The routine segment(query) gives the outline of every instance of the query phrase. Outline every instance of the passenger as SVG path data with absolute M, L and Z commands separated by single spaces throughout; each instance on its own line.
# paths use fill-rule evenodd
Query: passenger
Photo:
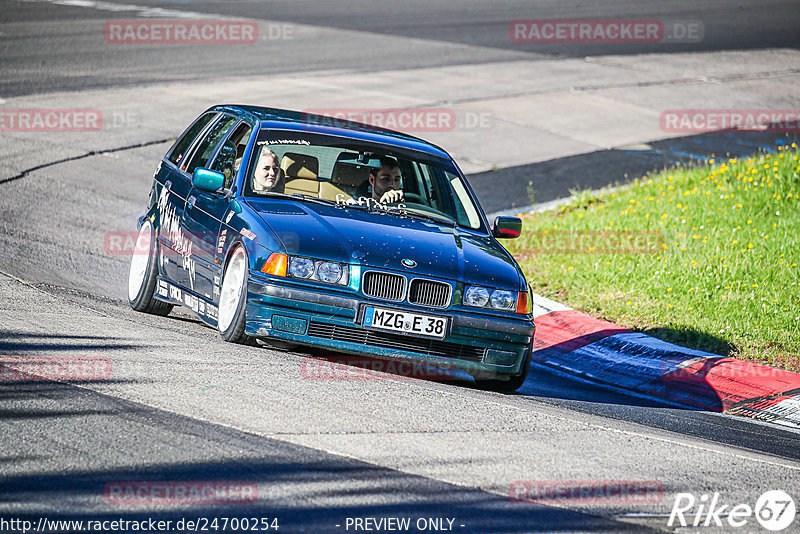
M 391 157 L 380 157 L 380 167 L 370 171 L 369 183 L 372 187 L 372 198 L 381 203 L 386 204 L 400 202 L 404 200 L 404 193 L 402 189 L 402 181 L 401 172 L 397 160 Z
M 253 180 L 253 191 L 268 191 L 272 192 L 283 193 L 285 188 L 285 176 L 279 165 L 279 158 L 275 152 L 265 146 L 262 149 L 256 167 Z

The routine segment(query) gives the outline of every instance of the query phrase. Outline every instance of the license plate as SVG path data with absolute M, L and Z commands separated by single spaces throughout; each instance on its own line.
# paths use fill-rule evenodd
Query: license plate
M 447 319 L 442 317 L 423 315 L 403 311 L 371 307 L 366 307 L 362 324 L 366 327 L 438 338 L 444 338 L 447 332 Z

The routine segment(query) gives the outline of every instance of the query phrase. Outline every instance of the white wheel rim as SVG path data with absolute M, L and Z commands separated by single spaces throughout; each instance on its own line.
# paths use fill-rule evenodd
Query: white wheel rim
M 148 221 L 144 221 L 137 237 L 136 245 L 132 256 L 129 274 L 128 295 L 131 302 L 137 298 L 145 281 L 145 277 L 150 258 L 151 246 L 151 223 Z
M 235 316 L 241 296 L 244 283 L 246 268 L 246 261 L 245 254 L 242 248 L 238 248 L 234 253 L 230 260 L 224 275 L 220 297 L 218 319 L 219 330 L 223 332 L 229 328 Z

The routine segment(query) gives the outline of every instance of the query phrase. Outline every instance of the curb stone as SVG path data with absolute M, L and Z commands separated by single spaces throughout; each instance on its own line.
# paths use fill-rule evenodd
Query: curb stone
M 533 361 L 537 364 L 599 383 L 631 391 L 671 403 L 691 408 L 739 415 L 800 429 L 800 374 L 767 366 L 678 346 L 588 315 L 541 296 L 534 294 L 533 313 L 536 326 Z

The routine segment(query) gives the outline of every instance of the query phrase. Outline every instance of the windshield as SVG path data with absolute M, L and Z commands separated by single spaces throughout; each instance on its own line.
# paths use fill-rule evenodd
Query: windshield
M 375 209 L 479 230 L 483 228 L 478 209 L 469 194 L 463 180 L 449 161 L 413 151 L 341 137 L 280 130 L 261 131 L 254 148 L 245 182 L 244 193 L 248 196 L 271 196 L 276 194 L 299 195 L 307 199 L 320 199 L 346 205 Z

